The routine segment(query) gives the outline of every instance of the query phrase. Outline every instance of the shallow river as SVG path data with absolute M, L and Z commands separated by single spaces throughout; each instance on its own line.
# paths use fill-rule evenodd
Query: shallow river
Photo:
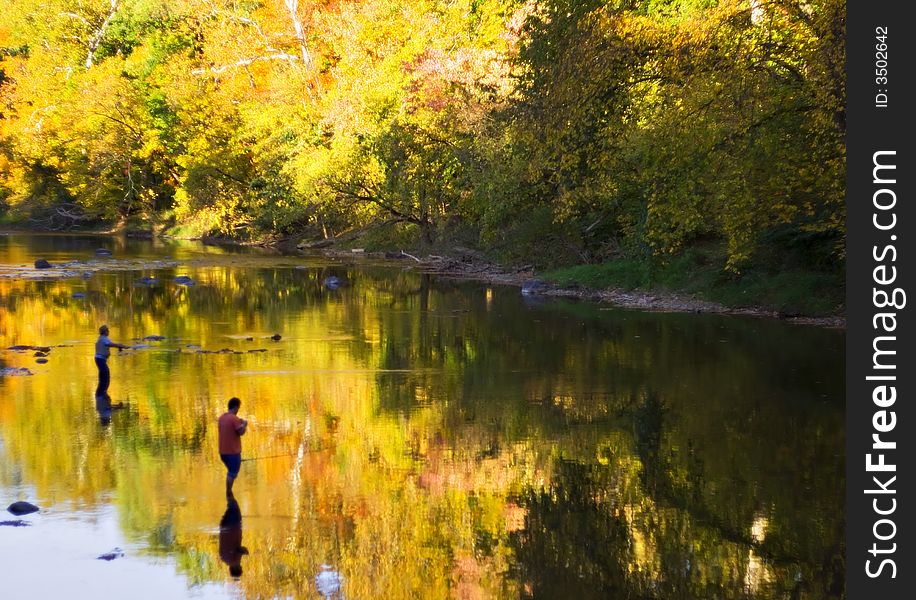
M 419 274 L 413 261 L 380 265 L 176 243 L 86 237 L 0 235 L 0 451 L 0 560 L 4 598 L 185 598 L 262 597 L 331 598 L 832 598 L 842 594 L 844 573 L 844 332 L 755 318 L 637 312 L 596 304 L 553 300 L 529 301 L 516 289 Z M 236 489 L 237 509 L 225 501 L 224 468 L 217 453 L 216 421 L 231 396 L 242 398 L 241 416 L 250 420 Z M 95 399 L 94 343 L 101 324 L 109 324 L 112 340 L 134 346 L 111 357 L 111 399 L 126 406 L 107 415 Z M 2 510 L 18 499 L 35 503 L 41 512 L 18 517 Z M 38 257 L 60 266 L 42 272 L 31 268 Z M 11 350 L 15 346 L 51 347 L 44 358 L 35 349 Z M 241 565 L 242 576 L 230 577 L 229 563 Z M 324 285 L 334 275 L 345 285 Z

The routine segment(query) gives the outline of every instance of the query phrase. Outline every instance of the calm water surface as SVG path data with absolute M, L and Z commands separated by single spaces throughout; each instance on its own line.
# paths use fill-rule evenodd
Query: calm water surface
M 526 302 L 515 288 L 456 282 L 416 272 L 412 264 L 374 266 L 202 246 L 86 237 L 0 235 L 0 365 L 8 375 L 0 377 L 0 504 L 29 499 L 43 511 L 20 518 L 0 512 L 0 552 L 4 597 L 182 598 L 263 597 L 330 598 L 841 598 L 844 574 L 844 332 L 759 319 L 638 312 L 564 301 Z M 216 420 L 230 396 L 239 396 L 250 428 L 242 443 L 245 462 L 235 488 L 242 528 L 219 528 L 227 512 L 223 467 L 216 452 Z M 113 401 L 127 404 L 103 425 L 93 395 L 97 377 L 92 358 L 97 327 L 107 322 L 113 340 L 137 346 L 111 358 Z M 66 277 L 38 281 L 29 266 L 39 257 L 67 265 Z M 13 345 L 53 346 L 45 365 L 30 351 L 8 350 Z M 230 577 L 227 563 L 242 543 L 241 578 Z M 332 274 L 348 284 L 332 291 L 321 284 Z M 191 276 L 195 286 L 175 285 L 177 275 Z M 94 255 L 99 246 L 113 250 L 111 258 Z M 28 368 L 31 375 L 9 375 L 12 368 Z

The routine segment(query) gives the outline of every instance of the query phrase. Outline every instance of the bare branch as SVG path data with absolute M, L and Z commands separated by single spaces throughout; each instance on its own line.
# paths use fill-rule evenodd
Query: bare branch
M 108 14 L 103 22 L 95 32 L 89 44 L 88 53 L 85 65 L 87 69 L 93 65 L 95 52 L 96 52 L 114 15 L 116 14 L 118 6 L 118 0 L 110 0 L 110 9 Z
M 216 67 L 211 67 L 207 69 L 195 69 L 190 72 L 195 75 L 201 75 L 209 73 L 218 74 L 222 73 L 230 69 L 237 68 L 246 67 L 256 62 L 278 60 L 294 62 L 300 59 L 297 56 L 284 53 L 278 53 L 270 55 L 241 59 L 233 63 Z
M 268 37 L 254 20 L 246 17 L 235 17 L 239 22 L 245 25 L 252 27 L 257 32 L 264 42 L 265 48 L 270 52 L 279 52 L 271 43 Z
M 142 133 L 135 128 L 123 120 L 104 113 L 99 112 L 95 111 L 91 111 L 90 113 L 113 121 L 122 125 L 130 131 L 138 141 L 143 139 Z
M 308 68 L 311 64 L 311 56 L 307 48 L 303 27 L 301 21 L 298 16 L 298 0 L 284 0 L 286 6 L 289 12 L 291 19 L 299 45 L 302 57 L 303 65 Z
M 70 12 L 59 12 L 59 16 L 72 18 L 81 21 L 86 27 L 92 27 L 88 20 L 84 17 L 78 14 Z

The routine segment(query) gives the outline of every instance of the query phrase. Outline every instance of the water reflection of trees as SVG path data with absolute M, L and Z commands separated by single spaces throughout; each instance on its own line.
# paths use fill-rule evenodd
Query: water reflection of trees
M 621 312 L 609 318 L 588 320 L 573 313 L 539 308 L 534 316 L 512 298 L 485 311 L 483 294 L 472 296 L 441 286 L 404 301 L 404 311 L 382 316 L 384 331 L 398 331 L 383 348 L 380 364 L 389 369 L 414 368 L 410 373 L 381 373 L 377 377 L 382 408 L 406 415 L 432 403 L 447 403 L 442 419 L 456 447 L 477 443 L 482 454 L 527 438 L 543 441 L 534 452 L 561 456 L 549 462 L 550 486 L 529 488 L 522 504 L 529 510 L 529 525 L 512 538 L 523 582 L 537 596 L 617 597 L 705 597 L 717 588 L 733 594 L 812 593 L 818 597 L 838 597 L 843 591 L 843 500 L 841 337 L 831 332 L 805 331 L 820 340 L 820 354 L 812 354 L 811 338 L 754 322 L 678 316 L 646 316 Z M 621 461 L 637 464 L 638 477 L 620 478 Z M 607 446 L 609 439 L 619 440 L 612 451 L 596 460 L 596 450 Z M 634 544 L 642 548 L 642 559 L 632 556 Z M 620 444 L 618 433 L 625 432 L 630 441 Z
M 87 282 L 0 282 L 1 319 L 8 344 L 41 342 L 34 336 L 89 337 L 103 315 L 121 336 L 166 335 L 170 350 L 120 357 L 116 377 L 132 370 L 131 405 L 106 432 L 97 430 L 94 408 L 61 382 L 45 376 L 3 384 L 10 400 L 0 404 L 4 451 L 21 476 L 54 500 L 72 494 L 89 503 L 116 489 L 124 528 L 154 551 L 175 555 L 191 582 L 224 578 L 210 529 L 225 506 L 208 477 L 215 467 L 212 419 L 230 394 L 241 394 L 259 427 L 245 447 L 257 455 L 292 454 L 290 459 L 245 465 L 246 546 L 253 552 L 241 584 L 249 593 L 307 594 L 324 561 L 337 561 L 352 597 L 441 597 L 457 589 L 494 597 L 704 597 L 837 596 L 842 579 L 843 487 L 842 335 L 818 330 L 798 330 L 734 319 L 602 311 L 575 304 L 523 305 L 515 290 L 493 289 L 488 299 L 484 285 L 451 283 L 410 272 L 340 266 L 303 269 L 225 264 L 156 271 L 160 285 L 137 286 L 138 273 L 102 273 Z M 245 348 L 224 334 L 275 332 L 285 337 L 266 354 L 202 356 L 173 352 L 186 343 Z M 55 365 L 61 379 L 79 381 L 81 366 Z M 329 291 L 321 283 L 329 273 L 347 280 L 347 287 Z M 190 274 L 198 285 L 188 289 L 169 282 L 177 274 Z M 61 485 L 58 473 L 80 473 L 76 488 Z M 87 299 L 72 299 L 74 286 L 86 286 Z M 263 374 L 240 379 L 241 370 Z

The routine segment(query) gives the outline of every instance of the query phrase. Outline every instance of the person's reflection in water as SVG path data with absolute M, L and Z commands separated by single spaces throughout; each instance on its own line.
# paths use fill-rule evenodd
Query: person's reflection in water
M 97 413 L 98 412 L 101 425 L 107 426 L 111 423 L 112 410 L 117 409 L 124 408 L 124 403 L 120 402 L 116 404 L 112 404 L 110 395 L 106 394 L 99 394 L 95 396 Z
M 221 560 L 229 566 L 229 572 L 231 576 L 237 578 L 242 575 L 241 557 L 248 554 L 248 550 L 242 544 L 242 515 L 238 504 L 234 497 L 230 495 L 227 504 L 227 508 L 220 522 L 219 543 L 219 551 Z

